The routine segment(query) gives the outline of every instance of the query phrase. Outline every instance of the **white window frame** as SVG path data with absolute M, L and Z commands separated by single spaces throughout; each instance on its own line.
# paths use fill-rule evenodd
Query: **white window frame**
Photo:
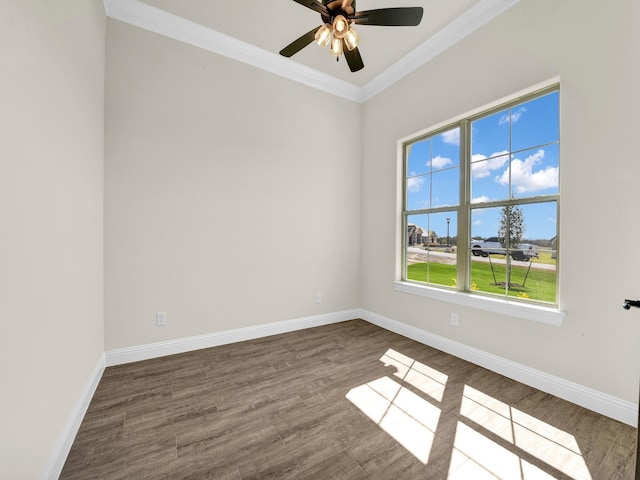
M 408 280 L 404 278 L 406 270 L 406 222 L 410 215 L 423 212 L 417 211 L 405 211 L 406 187 L 405 156 L 406 146 L 422 139 L 436 135 L 440 132 L 460 126 L 460 161 L 461 203 L 453 209 L 457 212 L 457 239 L 470 239 L 470 212 L 480 204 L 472 204 L 470 196 L 470 154 L 468 126 L 475 120 L 509 107 L 555 91 L 561 92 L 558 78 L 485 106 L 446 122 L 441 123 L 398 141 L 398 232 L 398 249 L 396 280 L 393 284 L 396 291 L 420 296 L 461 305 L 473 307 L 478 309 L 556 326 L 562 325 L 565 314 L 560 308 L 560 266 L 558 261 L 556 271 L 556 305 L 526 301 L 511 297 L 472 292 L 470 288 L 470 242 L 459 241 L 457 248 L 457 287 L 453 288 Z M 556 194 L 494 203 L 498 206 L 509 204 L 541 203 L 547 201 L 555 201 L 558 209 L 557 226 L 556 233 L 559 240 L 559 215 L 560 191 Z M 481 207 L 490 207 L 495 205 L 487 203 Z

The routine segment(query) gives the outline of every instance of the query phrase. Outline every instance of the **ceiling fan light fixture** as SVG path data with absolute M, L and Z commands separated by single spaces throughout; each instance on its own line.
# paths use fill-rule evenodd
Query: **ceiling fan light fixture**
M 333 35 L 337 38 L 341 39 L 346 35 L 349 29 L 349 23 L 347 19 L 342 15 L 337 15 L 333 22 Z
M 338 57 L 343 54 L 343 43 L 341 38 L 335 38 L 335 36 L 331 42 L 331 46 L 330 53 L 334 56 Z
M 319 46 L 323 48 L 327 47 L 331 41 L 332 35 L 332 30 L 331 25 L 325 24 L 315 33 L 315 40 Z
M 344 42 L 346 46 L 349 51 L 353 51 L 358 45 L 360 40 L 359 34 L 352 28 L 350 28 L 344 37 Z
M 289 58 L 310 44 L 316 42 L 322 47 L 330 46 L 330 54 L 338 60 L 341 55 L 345 55 L 346 62 L 351 72 L 356 72 L 365 67 L 358 49 L 360 37 L 358 33 L 351 28 L 351 24 L 382 26 L 418 26 L 422 19 L 424 9 L 420 7 L 408 7 L 380 8 L 371 10 L 357 11 L 356 0 L 293 0 L 297 3 L 319 13 L 322 19 L 322 24 L 299 37 L 280 51 L 280 55 Z

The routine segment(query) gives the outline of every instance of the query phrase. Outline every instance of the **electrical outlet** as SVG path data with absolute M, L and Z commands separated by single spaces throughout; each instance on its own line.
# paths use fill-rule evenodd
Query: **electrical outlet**
M 451 313 L 451 325 L 455 326 L 459 326 L 459 317 L 457 313 Z
M 321 293 L 316 293 L 316 304 L 320 304 L 322 301 L 322 297 Z
M 156 326 L 165 326 L 167 322 L 167 313 L 165 312 L 157 312 L 156 315 Z

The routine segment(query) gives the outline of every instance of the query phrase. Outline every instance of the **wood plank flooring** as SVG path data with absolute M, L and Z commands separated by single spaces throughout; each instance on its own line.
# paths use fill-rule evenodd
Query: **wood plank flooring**
M 635 461 L 635 429 L 360 320 L 352 321 L 106 369 L 64 466 L 61 479 L 201 479 L 254 480 L 279 479 L 409 480 L 556 479 L 591 480 L 633 479 Z

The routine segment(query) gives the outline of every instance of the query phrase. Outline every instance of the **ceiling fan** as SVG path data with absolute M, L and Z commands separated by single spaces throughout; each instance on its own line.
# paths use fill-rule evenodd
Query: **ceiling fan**
M 350 24 L 365 25 L 390 26 L 416 26 L 420 24 L 423 13 L 423 7 L 409 7 L 387 8 L 356 12 L 355 10 L 356 0 L 293 0 L 296 2 L 320 14 L 323 24 L 298 38 L 279 52 L 283 56 L 290 57 L 311 43 L 315 41 L 323 48 L 330 45 L 330 52 L 338 60 L 340 55 L 344 55 L 351 71 L 355 72 L 365 67 L 358 49 L 359 35 Z

